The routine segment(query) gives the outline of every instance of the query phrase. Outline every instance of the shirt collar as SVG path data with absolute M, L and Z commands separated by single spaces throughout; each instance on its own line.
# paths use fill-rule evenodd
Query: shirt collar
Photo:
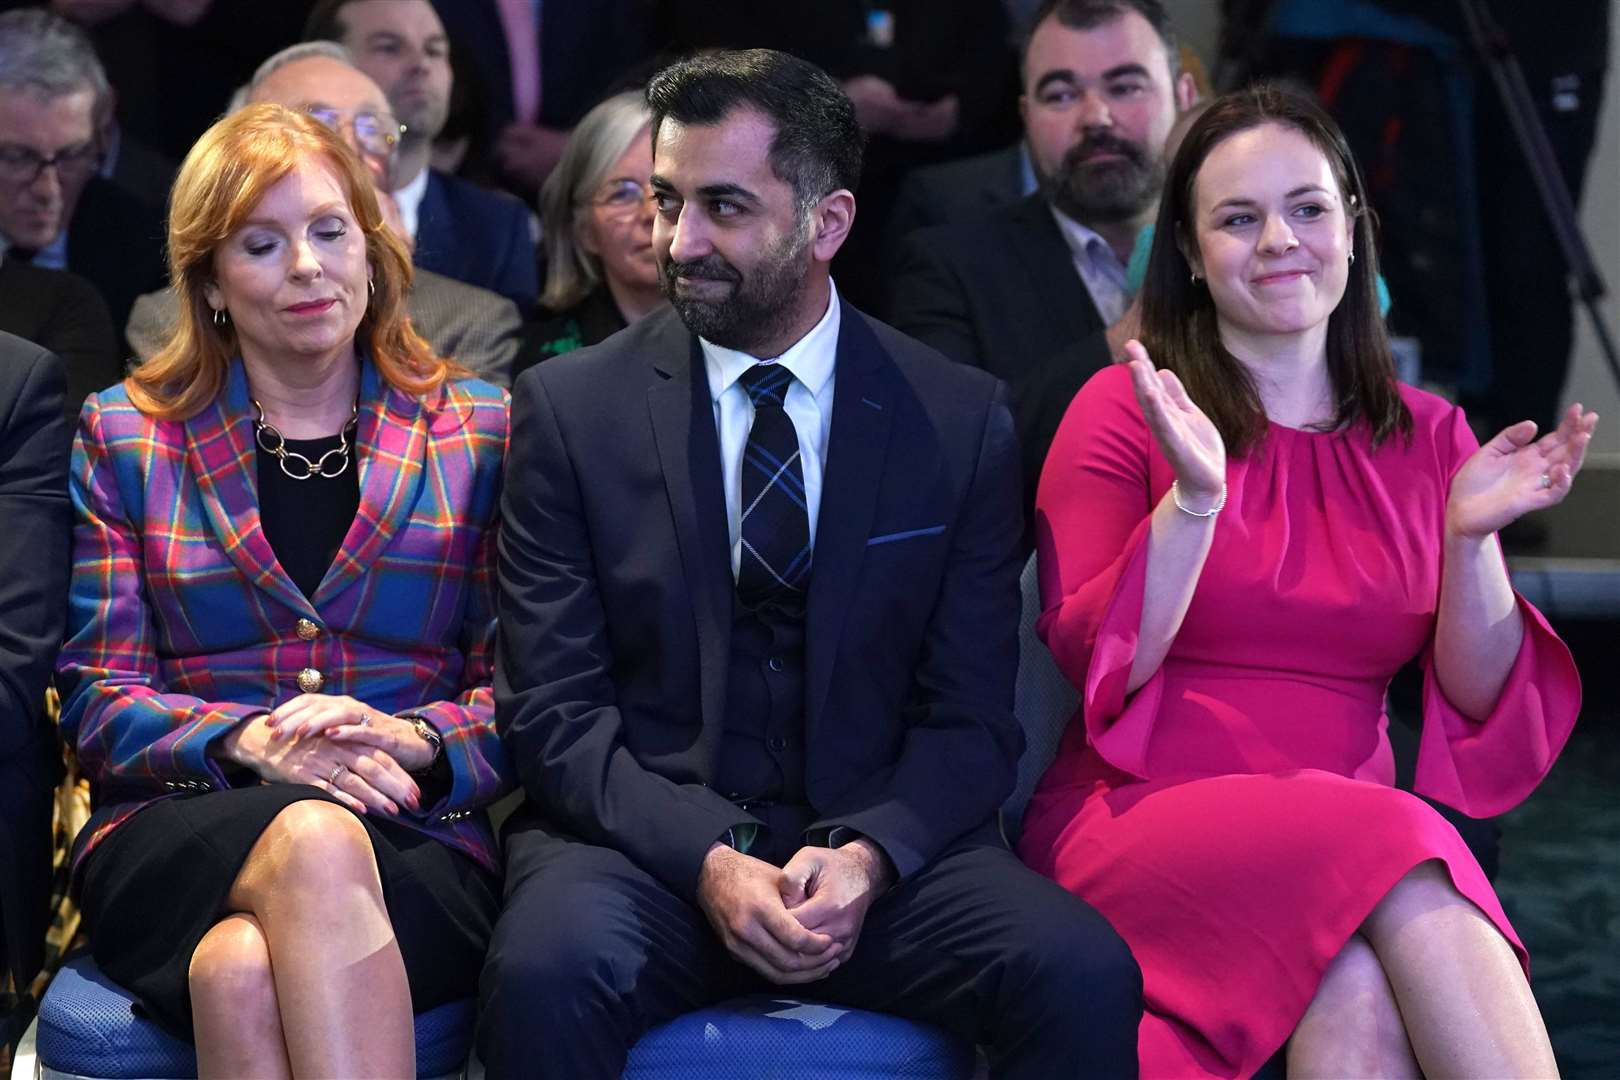
M 400 213 L 401 219 L 413 239 L 418 231 L 420 210 L 429 178 L 430 168 L 424 166 L 413 180 L 391 192 Z
M 1054 205 L 1049 204 L 1049 208 L 1074 256 L 1093 263 L 1101 256 L 1115 264 L 1122 265 L 1107 240 L 1095 231 L 1065 214 Z
M 760 362 L 775 362 L 785 367 L 817 398 L 834 374 L 838 338 L 841 322 L 841 307 L 836 287 L 829 278 L 828 306 L 821 318 L 807 333 L 774 360 L 764 361 L 750 354 L 720 346 L 699 337 L 709 379 L 712 400 L 718 402 L 744 372 Z

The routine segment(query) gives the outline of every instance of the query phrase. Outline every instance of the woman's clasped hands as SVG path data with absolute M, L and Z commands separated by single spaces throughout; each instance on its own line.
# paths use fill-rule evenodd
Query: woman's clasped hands
M 303 694 L 241 723 L 221 741 L 220 755 L 235 763 L 252 769 L 268 782 L 303 783 L 323 789 L 357 813 L 378 812 L 397 817 L 403 808 L 419 812 L 422 792 L 410 772 L 427 768 L 433 761 L 433 747 L 418 735 L 412 722 L 370 708 L 360 701 L 343 695 Z

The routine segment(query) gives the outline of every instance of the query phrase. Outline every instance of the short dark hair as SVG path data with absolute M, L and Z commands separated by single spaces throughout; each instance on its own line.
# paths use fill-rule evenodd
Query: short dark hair
M 341 11 L 354 0 L 317 0 L 310 12 L 304 26 L 302 37 L 303 41 L 329 41 L 342 42 L 348 31 L 348 27 L 341 17 Z
M 864 138 L 852 104 L 835 81 L 821 68 L 789 54 L 769 49 L 713 51 L 678 61 L 655 74 L 646 89 L 654 142 L 666 116 L 682 124 L 713 125 L 737 109 L 753 109 L 764 115 L 776 127 L 768 156 L 773 174 L 793 188 L 797 202 L 806 207 L 838 188 L 856 191 L 861 175 Z
M 1231 457 L 1242 457 L 1266 432 L 1266 415 L 1252 377 L 1220 341 L 1214 304 L 1207 286 L 1193 283 L 1190 267 L 1177 241 L 1195 247 L 1195 186 L 1199 171 L 1215 147 L 1233 135 L 1268 123 L 1299 131 L 1322 153 L 1334 174 L 1348 214 L 1353 220 L 1353 254 L 1344 295 L 1327 320 L 1326 360 L 1335 402 L 1334 431 L 1365 421 L 1376 446 L 1394 433 L 1410 435 L 1413 420 L 1399 393 L 1391 350 L 1377 295 L 1378 260 L 1374 222 L 1362 177 L 1341 129 L 1315 101 L 1301 92 L 1263 82 L 1215 99 L 1188 131 L 1169 169 L 1143 287 L 1142 342 L 1155 362 L 1174 371 L 1219 431 Z
M 1148 22 L 1164 45 L 1172 78 L 1179 73 L 1180 65 L 1179 47 L 1170 18 L 1161 0 L 1043 0 L 1030 20 L 1019 51 L 1021 72 L 1026 75 L 1030 43 L 1038 29 L 1049 19 L 1055 18 L 1061 25 L 1074 30 L 1091 30 L 1134 11 Z

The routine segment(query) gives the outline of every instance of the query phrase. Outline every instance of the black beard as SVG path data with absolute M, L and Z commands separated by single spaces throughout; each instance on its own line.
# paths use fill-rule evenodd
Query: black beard
M 659 269 L 660 289 L 690 331 L 720 347 L 752 353 L 753 346 L 777 341 L 797 315 L 797 299 L 805 284 L 809 243 L 808 229 L 787 237 L 763 257 L 750 276 L 745 277 L 717 252 L 691 262 L 661 262 Z M 678 293 L 676 277 L 731 282 L 733 287 L 729 297 L 719 300 L 698 299 Z
M 1050 199 L 1059 210 L 1076 221 L 1111 224 L 1134 219 L 1158 199 L 1165 180 L 1165 166 L 1159 158 L 1148 154 L 1136 143 L 1105 134 L 1092 137 L 1070 149 L 1047 186 Z M 1084 157 L 1101 150 L 1120 154 L 1125 160 L 1101 164 L 1085 164 Z

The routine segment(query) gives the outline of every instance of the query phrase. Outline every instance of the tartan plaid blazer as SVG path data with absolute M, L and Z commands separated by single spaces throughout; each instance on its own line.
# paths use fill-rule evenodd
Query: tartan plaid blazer
M 356 445 L 360 495 L 356 517 L 317 591 L 307 599 L 280 566 L 261 527 L 251 403 L 241 362 L 233 361 L 223 394 L 189 421 L 156 420 L 134 408 L 121 384 L 89 397 L 81 414 L 69 485 L 76 516 L 67 638 L 56 670 L 64 702 L 61 724 L 95 790 L 97 808 L 78 841 L 75 866 L 112 830 L 155 799 L 228 787 L 233 781 L 207 753 L 208 744 L 242 720 L 299 695 L 298 671 L 311 667 L 325 675 L 324 693 L 347 694 L 387 713 L 418 712 L 440 732 L 453 781 L 445 797 L 399 819 L 497 871 L 499 855 L 483 808 L 509 790 L 514 780 L 493 724 L 490 682 L 495 628 L 493 588 L 498 504 L 509 417 L 507 393 L 475 379 L 448 383 L 432 407 L 389 387 L 363 358 Z M 301 618 L 320 628 L 310 641 L 296 633 Z

